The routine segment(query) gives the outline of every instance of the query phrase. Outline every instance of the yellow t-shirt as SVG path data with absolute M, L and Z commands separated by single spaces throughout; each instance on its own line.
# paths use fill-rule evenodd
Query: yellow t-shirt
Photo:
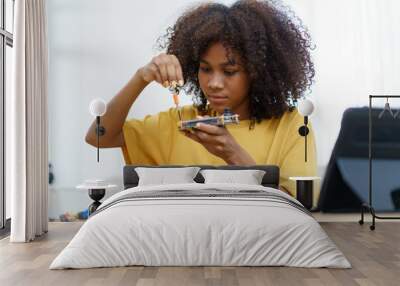
M 304 159 L 304 138 L 298 134 L 298 129 L 303 123 L 303 117 L 295 110 L 291 112 L 286 112 L 281 118 L 265 120 L 255 124 L 253 129 L 249 130 L 250 120 L 241 120 L 239 125 L 227 125 L 226 127 L 238 143 L 247 151 L 257 164 L 268 165 L 276 165 L 280 167 L 280 185 L 289 190 L 295 196 L 295 183 L 287 178 L 294 176 L 316 176 L 316 155 L 314 135 L 311 126 L 309 135 L 307 136 L 308 146 L 307 163 Z M 126 121 L 123 127 L 123 133 L 126 144 L 122 148 L 126 164 L 167 165 L 171 164 L 184 165 L 226 165 L 225 161 L 209 152 L 200 144 L 185 136 L 178 128 L 178 116 L 176 108 L 172 108 L 167 111 L 147 116 L 142 120 L 132 119 Z M 182 108 L 182 116 L 184 120 L 194 119 L 198 114 L 195 106 L 189 105 Z

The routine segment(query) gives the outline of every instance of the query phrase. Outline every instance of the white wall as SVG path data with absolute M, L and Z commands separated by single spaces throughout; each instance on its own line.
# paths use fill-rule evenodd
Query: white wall
M 316 130 L 320 164 L 325 165 L 329 159 L 330 153 L 340 128 L 341 115 L 347 107 L 368 106 L 368 94 L 400 94 L 400 82 L 399 78 L 400 66 L 400 59 L 398 51 L 400 50 L 400 20 L 396 13 L 400 10 L 400 1 L 394 0 L 346 0 L 322 1 L 314 0 L 313 5 L 313 21 L 310 26 L 316 46 L 314 56 L 316 68 L 316 82 L 314 86 L 312 95 L 318 107 L 312 119 Z M 383 100 L 373 101 L 379 106 L 383 106 Z M 392 101 L 392 106 L 399 106 L 399 102 Z
M 139 67 L 147 63 L 156 52 L 153 48 L 156 40 L 187 6 L 197 2 L 181 0 L 160 1 L 102 0 L 48 0 L 50 66 L 49 107 L 49 159 L 53 163 L 56 179 L 54 188 L 71 189 L 85 179 L 98 177 L 122 184 L 122 173 L 123 159 L 119 149 L 100 150 L 101 163 L 97 163 L 95 149 L 85 144 L 84 139 L 88 127 L 92 120 L 88 112 L 88 105 L 91 99 L 100 97 L 108 101 L 123 86 Z M 400 49 L 399 18 L 396 14 L 400 9 L 400 0 L 339 0 L 331 1 L 309 0 L 288 0 L 284 2 L 290 5 L 308 27 L 316 45 L 313 55 L 316 69 L 316 82 L 311 93 L 318 107 L 312 118 L 316 133 L 319 166 L 326 165 L 339 130 L 342 113 L 346 107 L 367 105 L 368 93 L 400 93 L 400 83 L 398 79 L 400 63 L 399 53 Z M 172 106 L 172 100 L 166 90 L 154 84 L 146 89 L 131 109 L 130 116 L 141 118 L 146 114 L 159 112 Z M 228 4 L 234 1 L 220 1 Z M 183 103 L 191 102 L 189 97 Z

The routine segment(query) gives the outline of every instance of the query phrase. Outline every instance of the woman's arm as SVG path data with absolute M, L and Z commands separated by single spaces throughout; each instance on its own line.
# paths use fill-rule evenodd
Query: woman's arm
M 107 111 L 101 118 L 101 124 L 106 129 L 106 133 L 101 138 L 99 143 L 101 148 L 122 147 L 124 143 L 122 128 L 131 107 L 136 99 L 148 83 L 144 81 L 140 74 L 140 69 L 135 74 L 120 92 L 115 96 L 112 99 L 107 105 Z M 97 139 L 95 131 L 96 127 L 96 121 L 93 121 L 86 135 L 85 141 L 89 144 L 97 147 Z
M 185 131 L 185 135 L 195 141 L 201 144 L 212 154 L 219 157 L 225 161 L 229 165 L 238 165 L 245 166 L 256 165 L 256 161 L 252 158 L 248 152 L 240 146 L 226 128 L 200 123 L 196 127 L 192 132 Z
M 106 133 L 102 137 L 99 143 L 100 147 L 103 148 L 122 147 L 124 144 L 124 139 L 122 129 L 127 117 L 129 110 L 136 99 L 143 90 L 150 82 L 155 81 L 165 86 L 168 86 L 170 82 L 175 81 L 182 85 L 183 85 L 183 77 L 181 67 L 179 61 L 174 55 L 160 54 L 152 59 L 150 63 L 139 69 L 126 85 L 122 89 L 107 105 L 107 110 L 101 119 L 102 125 L 106 129 Z M 85 140 L 89 144 L 93 146 L 97 146 L 97 137 L 95 132 L 96 128 L 96 121 L 94 121 L 87 132 Z

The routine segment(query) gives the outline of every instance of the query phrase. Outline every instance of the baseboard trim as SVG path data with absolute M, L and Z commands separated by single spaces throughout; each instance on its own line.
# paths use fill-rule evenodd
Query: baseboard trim
M 8 218 L 5 223 L 5 224 L 4 228 L 1 228 L 0 231 L 0 239 L 1 239 L 10 235 L 11 223 L 11 218 Z

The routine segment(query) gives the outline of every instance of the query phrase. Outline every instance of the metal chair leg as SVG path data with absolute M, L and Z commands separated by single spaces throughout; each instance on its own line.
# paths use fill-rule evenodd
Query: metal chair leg
M 359 220 L 359 224 L 362 225 L 364 224 L 364 205 L 362 205 L 361 208 L 361 219 Z

